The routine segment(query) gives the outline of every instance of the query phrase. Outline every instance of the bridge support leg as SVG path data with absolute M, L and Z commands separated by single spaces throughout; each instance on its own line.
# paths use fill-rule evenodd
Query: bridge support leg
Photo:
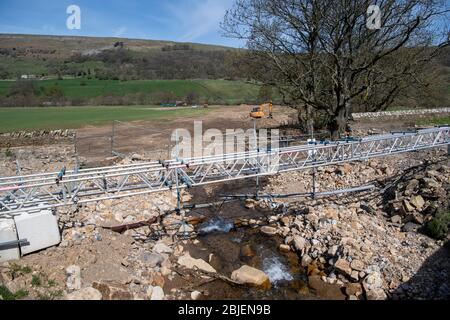
M 110 148 L 111 155 L 115 156 L 114 155 L 114 140 L 116 128 L 115 127 L 115 121 L 113 120 L 112 124 L 112 128 L 110 142 L 111 143 Z
M 258 156 L 260 151 L 259 146 L 259 140 L 257 132 L 256 119 L 253 119 L 254 128 L 254 132 L 255 146 L 258 154 Z M 259 176 L 257 176 L 256 179 L 256 184 L 255 199 L 258 200 L 259 200 Z M 256 160 L 257 161 L 258 169 L 258 174 L 260 173 L 259 166 L 260 164 L 259 159 L 259 155 Z
M 256 180 L 256 190 L 255 194 L 256 200 L 259 200 L 259 178 L 257 175 Z
M 314 200 L 316 196 L 316 169 L 314 166 L 313 170 L 312 179 L 312 199 Z
M 316 150 L 313 150 L 313 162 L 314 166 L 312 170 L 313 170 L 312 177 L 312 199 L 314 200 L 316 197 L 316 176 L 317 168 L 315 167 L 316 161 Z M 314 138 L 313 137 L 312 141 L 315 142 Z
M 178 169 L 175 169 L 176 185 L 177 199 L 177 203 L 176 214 L 179 215 L 181 214 L 181 194 L 180 190 L 179 183 Z

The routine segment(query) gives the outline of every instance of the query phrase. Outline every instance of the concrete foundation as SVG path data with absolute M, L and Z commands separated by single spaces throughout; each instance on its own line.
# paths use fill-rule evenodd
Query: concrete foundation
M 21 256 L 47 248 L 59 244 L 61 240 L 57 219 L 51 210 L 42 210 L 35 213 L 23 213 L 13 218 L 4 218 L 0 219 L 0 263 L 3 262 L 20 259 Z M 19 245 L 18 241 L 25 241 Z
M 26 239 L 30 244 L 20 248 L 22 256 L 23 255 L 37 251 L 59 244 L 61 240 L 60 234 L 56 217 L 50 210 L 41 210 L 40 212 L 28 214 L 29 213 L 24 213 L 14 218 L 19 239 Z
M 13 219 L 8 219 L 0 219 L 0 244 L 18 240 L 16 230 L 15 223 Z M 0 249 L 0 263 L 12 260 L 16 260 L 20 258 L 20 252 L 18 246 L 10 249 L 3 249 L 5 250 Z

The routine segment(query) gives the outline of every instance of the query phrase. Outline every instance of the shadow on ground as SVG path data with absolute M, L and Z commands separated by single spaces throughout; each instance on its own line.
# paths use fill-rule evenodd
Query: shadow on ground
M 448 241 L 440 249 L 426 260 L 416 274 L 407 281 L 394 290 L 393 295 L 393 299 L 421 299 L 446 300 L 450 299 L 450 241 Z

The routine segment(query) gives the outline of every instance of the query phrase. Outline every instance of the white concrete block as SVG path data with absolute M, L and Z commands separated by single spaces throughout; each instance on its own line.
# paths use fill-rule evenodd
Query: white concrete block
M 1 218 L 0 221 L 0 244 L 12 241 L 17 241 L 17 235 L 14 220 L 12 219 L 6 219 Z M 4 250 L 0 249 L 0 263 L 5 262 L 11 260 L 16 260 L 20 258 L 20 254 L 18 246 L 17 247 L 9 249 Z
M 21 246 L 21 254 L 23 255 L 53 246 L 59 244 L 61 240 L 57 219 L 50 210 L 41 210 L 40 212 L 31 214 L 25 213 L 15 217 L 16 228 L 19 239 L 26 239 L 30 244 L 26 246 Z

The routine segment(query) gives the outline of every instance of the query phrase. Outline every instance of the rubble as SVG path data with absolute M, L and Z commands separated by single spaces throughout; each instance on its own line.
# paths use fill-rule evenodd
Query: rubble
M 450 176 L 450 166 L 445 154 L 431 151 L 418 154 L 344 164 L 317 169 L 316 182 L 317 192 L 346 188 L 372 183 L 377 184 L 377 190 L 362 194 L 312 199 L 299 198 L 275 199 L 274 203 L 266 201 L 247 200 L 243 205 L 249 214 L 273 205 L 288 208 L 284 212 L 270 211 L 266 217 L 233 217 L 235 228 L 249 228 L 267 235 L 264 239 L 283 238 L 277 245 L 281 253 L 297 252 L 298 262 L 308 275 L 309 286 L 323 298 L 338 299 L 402 299 L 450 297 L 448 285 L 449 263 L 441 251 L 447 238 L 439 241 L 429 238 L 422 230 L 435 215 L 437 208 L 448 208 Z M 23 258 L 23 263 L 31 266 L 32 272 L 16 271 L 14 275 L 5 269 L 0 270 L 0 282 L 13 292 L 32 287 L 28 296 L 32 298 L 112 300 L 117 299 L 177 299 L 182 293 L 194 300 L 208 297 L 201 292 L 180 288 L 175 295 L 164 287 L 176 274 L 174 266 L 179 265 L 188 270 L 218 274 L 213 261 L 193 258 L 184 246 L 193 243 L 198 226 L 207 218 L 187 210 L 178 215 L 172 212 L 176 205 L 176 197 L 171 191 L 150 196 L 139 196 L 129 199 L 109 200 L 58 210 L 63 242 L 58 246 Z M 24 174 L 45 168 L 57 172 L 64 164 L 75 165 L 74 151 L 56 145 L 48 150 L 52 156 L 34 156 L 28 151 L 13 151 L 23 166 Z M 269 177 L 263 192 L 276 193 L 310 192 L 312 186 L 311 171 L 306 170 Z M 260 270 L 245 266 L 233 272 L 232 279 L 268 288 L 267 276 Z M 155 222 L 122 232 L 114 232 L 104 228 L 142 222 L 151 220 Z M 250 260 L 258 256 L 258 251 L 244 245 L 238 253 Z M 11 162 L 0 162 L 3 171 L 14 176 L 16 168 Z M 183 191 L 182 201 L 191 201 L 193 196 Z M 40 279 L 41 286 L 32 286 L 33 276 Z M 191 239 L 184 242 L 179 233 L 188 235 Z M 440 263 L 428 264 L 433 258 Z
M 284 232 L 285 225 L 289 226 L 289 233 L 283 233 L 285 240 L 298 253 L 301 265 L 309 270 L 313 261 L 321 261 L 326 263 L 320 270 L 327 274 L 322 281 L 335 283 L 334 272 L 338 272 L 338 282 L 346 286 L 347 299 L 386 299 L 391 298 L 404 299 L 413 297 L 430 298 L 444 298 L 436 292 L 445 292 L 445 288 L 439 291 L 439 283 L 433 283 L 433 290 L 427 288 L 431 285 L 424 280 L 429 276 L 414 277 L 419 273 L 426 259 L 433 259 L 434 255 L 440 254 L 442 242 L 429 238 L 422 230 L 425 225 L 436 213 L 436 207 L 449 208 L 450 174 L 449 161 L 444 151 L 441 156 L 431 152 L 424 155 L 425 160 L 398 158 L 387 158 L 384 164 L 375 161 L 354 163 L 338 166 L 336 170 L 319 169 L 316 177 L 317 191 L 322 191 L 349 187 L 369 182 L 366 176 L 376 180 L 379 185 L 386 183 L 387 188 L 382 193 L 375 191 L 362 196 L 332 197 L 314 200 L 306 199 L 298 200 L 294 198 L 289 202 L 290 212 L 303 212 L 293 217 L 285 216 L 277 223 L 279 232 Z M 269 178 L 270 182 L 265 188 L 265 192 L 280 193 L 292 193 L 307 192 L 310 187 L 311 173 L 306 171 L 283 174 L 276 178 Z M 449 261 L 442 264 L 432 264 L 436 274 L 447 274 L 448 279 Z M 390 168 L 403 174 L 396 177 L 385 168 Z M 312 286 L 318 287 L 319 278 L 312 278 Z M 414 280 L 414 286 L 400 285 L 412 281 Z M 302 184 L 294 183 L 302 180 Z

